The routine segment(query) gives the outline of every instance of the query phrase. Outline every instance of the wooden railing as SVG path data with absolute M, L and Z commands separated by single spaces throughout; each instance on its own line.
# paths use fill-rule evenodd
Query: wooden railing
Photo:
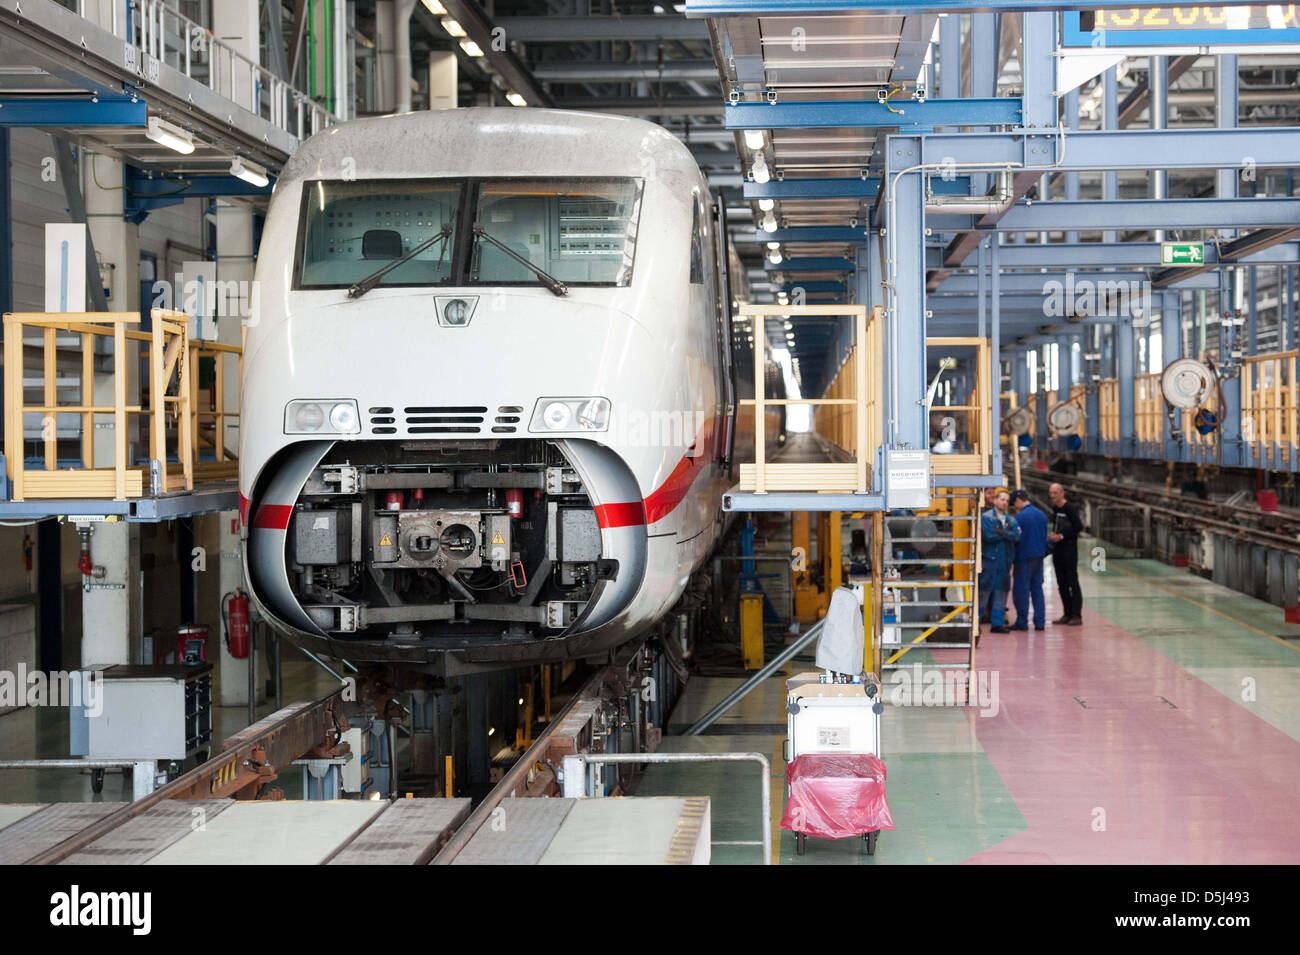
M 1099 388 L 1099 430 L 1100 438 L 1104 441 L 1120 441 L 1119 386 L 1119 380 L 1115 378 L 1101 380 L 1098 384 Z
M 1152 373 L 1136 376 L 1134 384 L 1134 411 L 1135 437 L 1139 445 L 1158 445 L 1163 439 L 1163 424 L 1166 413 L 1166 406 L 1161 388 L 1162 373 Z
M 870 493 L 872 483 L 871 462 L 882 441 L 882 375 L 868 373 L 882 361 L 883 308 L 860 305 L 742 305 L 736 315 L 754 317 L 754 359 L 755 399 L 738 402 L 743 407 L 753 407 L 756 428 L 754 462 L 740 464 L 739 490 L 757 493 L 776 491 Z M 839 397 L 784 399 L 767 399 L 765 368 L 767 344 L 765 318 L 778 315 L 793 323 L 805 316 L 847 317 L 855 322 L 854 348 L 832 383 Z M 852 459 L 846 462 L 784 463 L 766 461 L 765 417 L 767 408 L 774 405 L 813 405 L 815 422 L 818 411 L 827 408 L 843 409 L 844 416 L 820 417 L 829 430 L 820 434 L 840 447 Z
M 226 444 L 227 419 L 233 419 L 237 425 L 240 416 L 237 411 L 226 411 L 226 362 L 234 359 L 237 368 L 236 392 L 238 396 L 238 384 L 242 379 L 242 347 L 213 341 L 190 339 L 191 394 L 195 397 L 192 408 L 191 432 L 194 439 L 193 449 L 195 477 L 199 480 L 225 480 L 237 477 L 238 467 L 237 455 Z M 212 408 L 200 408 L 200 358 L 214 358 L 214 372 L 210 394 Z M 201 460 L 201 452 L 204 447 L 212 449 L 214 461 Z
M 227 356 L 241 348 L 188 339 L 188 317 L 182 312 L 153 308 L 149 333 L 128 328 L 139 323 L 139 313 L 16 313 L 4 315 L 5 454 L 7 474 L 12 484 L 12 498 L 129 498 L 193 488 L 195 475 L 194 435 L 201 419 L 216 416 L 218 463 L 225 461 L 224 439 L 225 413 L 219 382 L 216 411 L 195 411 L 191 397 L 197 381 L 197 357 L 208 351 L 218 355 L 218 382 Z M 58 333 L 80 336 L 80 397 L 77 404 L 60 403 L 57 395 Z M 43 399 L 39 405 L 27 405 L 24 390 L 24 332 L 30 329 L 41 331 Z M 127 405 L 128 342 L 142 342 L 141 357 L 148 360 L 148 403 Z M 112 404 L 95 404 L 95 339 L 112 338 Z M 79 415 L 80 467 L 58 467 L 58 416 Z M 148 467 L 136 467 L 129 459 L 129 419 L 134 414 L 148 427 L 148 458 L 159 465 L 155 481 Z M 24 415 L 41 415 L 44 469 L 27 468 L 25 458 Z M 107 468 L 97 461 L 95 449 L 95 415 L 112 415 L 113 463 Z M 175 428 L 174 462 L 169 463 L 168 424 Z
M 1300 352 L 1292 351 L 1252 356 L 1243 359 L 1241 378 L 1242 412 L 1241 432 L 1243 441 L 1254 449 L 1256 462 L 1265 463 L 1279 459 L 1292 460 L 1296 452 L 1297 436 L 1297 409 L 1300 405 L 1300 387 L 1297 382 L 1297 358 Z
M 991 475 L 995 443 L 991 430 L 991 417 L 987 409 L 991 408 L 990 359 L 989 339 L 976 337 L 931 337 L 926 340 L 927 349 L 962 349 L 973 348 L 975 352 L 975 387 L 973 391 L 973 405 L 932 405 L 929 414 L 932 423 L 937 419 L 965 417 L 965 428 L 956 427 L 958 423 L 954 419 L 954 426 L 959 436 L 964 433 L 967 450 L 946 454 L 931 454 L 931 470 L 933 474 L 958 475 Z M 942 436 L 942 426 L 938 431 Z

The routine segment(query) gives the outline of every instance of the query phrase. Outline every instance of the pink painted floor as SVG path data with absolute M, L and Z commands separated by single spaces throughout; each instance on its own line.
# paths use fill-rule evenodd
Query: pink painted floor
M 995 717 L 981 717 L 974 707 L 966 710 L 981 744 L 1028 824 L 1028 829 L 966 860 L 973 863 L 1157 864 L 1300 863 L 1300 744 L 1085 606 L 1085 626 L 1000 635 L 984 630 L 976 656 L 977 670 L 999 670 L 1001 709 Z M 1048 596 L 1048 620 L 1061 615 L 1055 593 Z

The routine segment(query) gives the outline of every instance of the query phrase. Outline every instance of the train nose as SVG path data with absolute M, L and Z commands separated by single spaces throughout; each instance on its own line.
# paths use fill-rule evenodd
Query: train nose
M 641 588 L 646 566 L 646 515 L 630 468 L 608 448 L 586 441 L 309 441 L 292 445 L 270 463 L 249 507 L 245 554 L 249 583 L 258 605 L 289 639 L 345 640 L 348 659 L 427 659 L 431 652 L 473 648 L 477 659 L 518 651 L 518 641 L 577 637 L 610 623 L 631 606 Z

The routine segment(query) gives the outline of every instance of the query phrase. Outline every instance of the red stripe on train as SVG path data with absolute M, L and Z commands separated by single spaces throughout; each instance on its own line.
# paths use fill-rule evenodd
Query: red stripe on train
M 720 426 L 722 419 L 716 418 L 706 422 L 695 443 L 678 462 L 666 480 L 642 502 L 635 502 L 598 506 L 596 510 L 598 522 L 602 528 L 630 526 L 655 523 L 670 514 L 686 496 L 702 468 L 707 467 L 718 455 L 722 430 Z
M 287 530 L 293 511 L 293 505 L 284 505 L 262 504 L 257 509 L 254 516 L 252 527 L 256 529 Z
M 595 506 L 595 511 L 599 525 L 603 528 L 613 528 L 644 525 L 646 521 L 646 513 L 644 503 L 640 501 L 634 502 L 618 503 Z

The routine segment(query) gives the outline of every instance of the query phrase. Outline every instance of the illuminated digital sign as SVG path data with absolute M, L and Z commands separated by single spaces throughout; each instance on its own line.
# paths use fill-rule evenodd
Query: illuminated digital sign
M 1064 45 L 1070 47 L 1098 47 L 1165 46 L 1194 47 L 1259 45 L 1300 42 L 1300 4 L 1279 5 L 1111 7 L 1065 13 Z

